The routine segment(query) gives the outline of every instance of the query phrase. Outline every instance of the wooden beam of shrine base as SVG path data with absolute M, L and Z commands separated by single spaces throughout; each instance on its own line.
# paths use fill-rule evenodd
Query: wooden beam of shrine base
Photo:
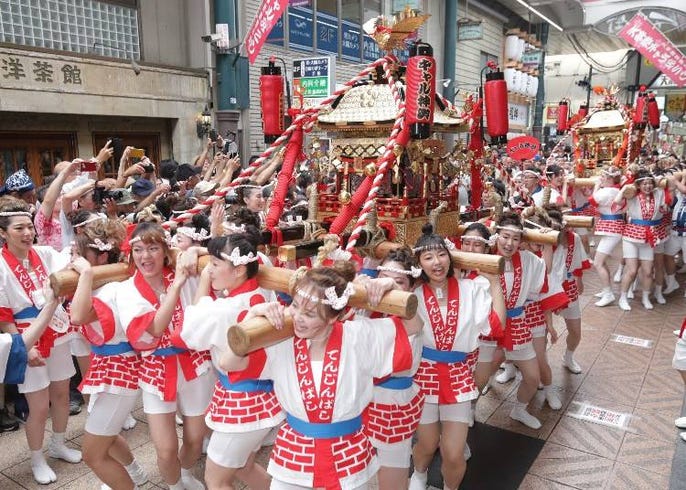
M 595 223 L 595 219 L 593 216 L 575 215 L 570 215 L 566 214 L 562 217 L 567 227 L 574 228 L 593 228 Z
M 487 254 L 469 253 L 455 250 L 450 252 L 452 261 L 454 266 L 463 270 L 478 270 L 483 273 L 493 274 L 497 275 L 504 272 L 505 261 L 504 257 L 500 256 Z M 374 250 L 375 259 L 382 260 L 387 256 L 390 251 L 401 247 L 402 245 L 394 242 L 384 241 L 379 244 Z
M 591 177 L 589 178 L 574 178 L 573 182 L 570 182 L 570 185 L 574 187 L 594 187 L 598 181 L 598 177 Z
M 362 286 L 353 283 L 355 291 L 349 300 L 348 305 L 355 308 L 359 308 L 363 309 L 406 318 L 412 318 L 416 313 L 418 302 L 417 298 L 413 293 L 396 290 L 389 291 L 382 298 L 378 305 L 373 306 L 368 303 L 368 298 L 366 289 Z M 290 285 L 291 279 L 296 272 L 292 270 L 273 267 L 260 267 L 257 277 L 258 284 L 265 289 L 291 294 Z
M 536 230 L 525 228 L 523 231 L 522 240 L 526 242 L 546 244 L 555 245 L 559 245 L 560 241 L 562 237 L 558 231 L 551 230 L 545 233 Z M 459 237 L 463 235 L 467 225 L 459 225 L 455 234 Z M 496 229 L 490 229 L 492 234 Z

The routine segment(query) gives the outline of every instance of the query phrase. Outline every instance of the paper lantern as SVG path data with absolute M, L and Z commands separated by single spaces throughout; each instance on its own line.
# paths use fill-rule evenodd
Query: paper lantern
M 648 95 L 647 106 L 648 117 L 648 121 L 650 125 L 653 129 L 659 129 L 660 125 L 660 111 L 657 102 L 653 93 Z
M 517 60 L 519 55 L 519 37 L 515 35 L 507 35 L 505 42 L 505 55 L 507 59 L 512 60 Z
M 568 128 L 568 122 L 569 106 L 567 100 L 562 100 L 559 104 L 558 110 L 557 131 L 558 135 L 565 133 Z
M 409 127 L 411 137 L 415 139 L 425 139 L 430 136 L 434 110 L 436 66 L 432 48 L 428 43 L 419 42 L 410 47 L 410 56 L 407 63 L 406 77 L 405 120 Z
M 284 85 L 284 81 L 280 67 L 276 66 L 273 60 L 269 60 L 268 66 L 261 68 L 261 74 L 259 82 L 260 92 L 260 100 L 264 140 L 268 144 L 273 143 L 284 131 L 284 113 L 283 109 Z
M 638 94 L 635 104 L 635 108 L 633 116 L 633 124 L 634 128 L 639 129 L 643 129 L 646 124 L 645 114 L 646 104 L 646 94 L 644 90 L 640 90 Z M 641 88 L 644 89 L 643 85 Z
M 484 85 L 484 94 L 486 118 L 487 118 L 488 133 L 493 144 L 503 144 L 507 142 L 507 134 L 509 129 L 508 112 L 508 104 L 507 85 L 504 78 L 504 72 L 497 70 L 486 74 L 486 81 Z
M 515 84 L 515 73 L 519 73 L 513 68 L 506 68 L 504 71 L 504 75 L 505 79 L 508 89 L 508 91 L 512 91 Z

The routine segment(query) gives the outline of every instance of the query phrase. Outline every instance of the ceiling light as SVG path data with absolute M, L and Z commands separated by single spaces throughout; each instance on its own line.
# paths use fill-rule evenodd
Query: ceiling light
M 539 11 L 528 4 L 523 0 L 516 0 L 519 4 L 525 7 L 530 11 L 539 17 L 544 20 L 557 29 L 561 32 L 563 32 L 563 28 L 551 20 Z

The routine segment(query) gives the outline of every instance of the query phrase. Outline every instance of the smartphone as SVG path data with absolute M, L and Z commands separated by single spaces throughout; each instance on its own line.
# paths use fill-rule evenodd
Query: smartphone
M 213 128 L 209 132 L 209 138 L 212 140 L 210 141 L 216 142 L 218 138 L 218 134 L 217 130 Z
M 145 155 L 145 150 L 143 149 L 134 148 L 130 150 L 129 155 L 132 158 L 142 159 Z
M 83 172 L 93 172 L 97 171 L 97 161 L 93 160 L 89 160 L 87 161 L 83 161 L 81 162 L 80 171 Z

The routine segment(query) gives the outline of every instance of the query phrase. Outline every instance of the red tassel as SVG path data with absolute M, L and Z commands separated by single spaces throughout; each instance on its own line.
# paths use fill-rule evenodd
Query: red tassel
M 636 101 L 635 106 L 635 110 L 633 116 L 633 124 L 634 128 L 639 129 L 643 129 L 645 126 L 645 112 L 646 96 L 645 92 L 639 92 Z
M 289 186 L 295 167 L 296 163 L 302 152 L 303 136 L 302 126 L 298 126 L 293 132 L 287 144 L 283 162 L 282 168 L 278 175 L 277 182 L 269 210 L 265 220 L 265 225 L 267 229 L 273 229 L 277 224 L 282 214 Z

